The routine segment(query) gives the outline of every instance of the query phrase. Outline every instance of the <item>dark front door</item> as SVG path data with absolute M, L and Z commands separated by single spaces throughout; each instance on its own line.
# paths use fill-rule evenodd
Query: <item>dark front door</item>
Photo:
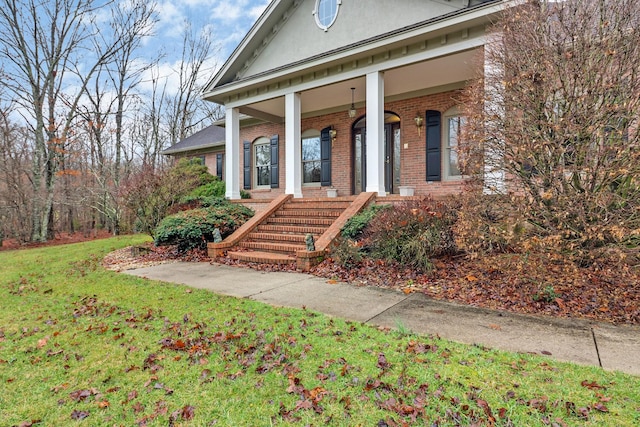
M 400 119 L 396 114 L 385 112 L 384 137 L 384 176 L 385 192 L 395 194 L 399 192 L 400 180 L 400 148 L 401 142 L 400 123 Z M 366 190 L 366 117 L 363 117 L 354 124 L 353 129 L 353 193 L 358 194 Z

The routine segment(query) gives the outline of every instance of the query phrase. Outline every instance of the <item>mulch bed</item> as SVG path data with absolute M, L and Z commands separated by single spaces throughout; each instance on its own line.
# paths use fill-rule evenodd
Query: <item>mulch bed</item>
M 473 306 L 519 313 L 596 320 L 619 324 L 640 324 L 640 272 L 638 268 L 622 265 L 592 265 L 587 268 L 579 268 L 572 264 L 550 259 L 544 256 L 503 254 L 481 259 L 471 259 L 464 257 L 441 258 L 435 261 L 436 268 L 432 272 L 424 274 L 385 261 L 367 260 L 358 266 L 346 269 L 330 259 L 317 266 L 311 273 L 319 276 L 356 284 L 394 289 L 407 293 L 420 292 L 434 298 Z

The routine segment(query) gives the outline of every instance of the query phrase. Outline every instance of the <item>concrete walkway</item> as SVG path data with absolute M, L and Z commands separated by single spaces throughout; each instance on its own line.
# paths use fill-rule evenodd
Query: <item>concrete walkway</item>
M 433 334 L 449 340 L 470 344 L 480 344 L 488 347 L 510 351 L 543 354 L 556 359 L 587 365 L 601 366 L 607 370 L 616 370 L 640 376 L 640 326 L 616 326 L 604 323 L 521 315 L 436 301 L 418 293 L 406 295 L 400 292 L 371 287 L 358 287 L 342 283 L 332 284 L 325 279 L 302 273 L 274 272 L 262 272 L 251 269 L 204 263 L 171 263 L 126 271 L 125 273 L 151 279 L 182 284 L 210 290 L 215 293 L 259 301 L 273 305 L 300 308 L 304 307 L 345 319 L 393 328 L 399 324 L 419 334 Z

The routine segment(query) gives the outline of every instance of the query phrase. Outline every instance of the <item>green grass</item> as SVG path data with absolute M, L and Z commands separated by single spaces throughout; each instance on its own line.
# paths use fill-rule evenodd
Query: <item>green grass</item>
M 145 241 L 145 237 L 131 236 L 74 245 L 0 253 L 0 419 L 2 425 L 163 426 L 266 426 L 275 425 L 324 426 L 430 425 L 565 426 L 640 426 L 640 378 L 553 361 L 536 356 L 507 353 L 453 343 L 441 339 L 383 330 L 302 310 L 275 308 L 248 300 L 213 295 L 207 292 L 106 271 L 99 264 L 103 256 L 112 250 Z

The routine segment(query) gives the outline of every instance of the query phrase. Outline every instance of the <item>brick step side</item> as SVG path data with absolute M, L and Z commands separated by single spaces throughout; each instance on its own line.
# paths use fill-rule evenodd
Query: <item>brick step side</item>
M 299 251 L 306 250 L 306 245 L 298 245 L 282 243 L 275 243 L 256 241 L 244 241 L 240 242 L 238 246 L 244 248 L 248 249 L 261 250 L 266 252 L 285 253 L 295 255 L 295 252 Z
M 276 224 L 265 224 L 257 226 L 257 232 L 275 233 L 282 234 L 302 234 L 307 235 L 305 234 L 322 235 L 327 228 L 328 227 L 317 227 L 296 225 Z
M 302 225 L 319 226 L 323 226 L 328 227 L 334 222 L 334 218 L 319 218 L 297 217 L 283 217 L 277 216 L 275 217 L 270 217 L 266 222 L 266 224 Z
M 336 209 L 332 210 L 326 209 L 308 209 L 283 209 L 275 212 L 275 216 L 278 217 L 286 216 L 291 217 L 298 217 L 302 216 L 307 217 L 316 217 L 335 218 L 339 217 L 343 210 L 338 210 Z
M 226 254 L 229 258 L 245 262 L 250 262 L 266 264 L 296 264 L 296 257 L 287 255 L 258 251 L 244 251 L 240 252 L 230 251 Z

